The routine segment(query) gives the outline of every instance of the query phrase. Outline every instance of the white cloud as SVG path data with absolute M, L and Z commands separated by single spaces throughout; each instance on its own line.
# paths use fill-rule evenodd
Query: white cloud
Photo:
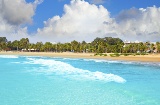
M 41 0 L 36 0 L 32 3 L 28 3 L 24 0 L 0 0 L 0 36 L 2 37 L 6 36 L 8 40 L 9 39 L 12 40 L 19 39 L 23 37 L 29 37 L 27 33 L 27 27 L 21 25 L 24 25 L 28 23 L 32 23 L 32 17 L 34 16 L 37 5 L 41 3 L 43 1 Z
M 116 18 L 111 18 L 109 11 L 101 5 L 97 6 L 93 4 L 89 4 L 89 3 L 83 0 L 71 0 L 70 4 L 64 6 L 64 13 L 60 16 L 54 16 L 46 21 L 44 21 L 44 28 L 37 28 L 37 33 L 30 35 L 27 32 L 27 27 L 25 27 L 25 23 L 32 23 L 32 18 L 35 13 L 36 6 L 41 2 L 37 0 L 33 3 L 26 3 L 25 0 L 11 0 L 0 0 L 0 36 L 7 36 L 8 39 L 11 40 L 19 39 L 23 37 L 29 37 L 31 42 L 43 41 L 58 42 L 58 41 L 62 42 L 66 42 L 74 40 L 83 41 L 81 40 L 90 41 L 97 37 L 105 37 L 109 36 L 114 37 L 118 37 L 124 40 L 129 40 L 133 41 L 137 40 L 144 41 L 159 41 L 160 37 L 160 23 L 159 19 L 160 15 L 160 8 L 154 7 L 156 6 L 151 7 L 136 9 L 138 8 L 133 8 L 120 12 Z M 2 4 L 5 2 L 6 7 Z M 19 9 L 24 7 L 24 10 Z M 18 13 L 14 11 L 19 10 Z
M 10 24 L 15 25 L 19 25 L 27 23 L 31 23 L 32 22 L 32 18 L 35 12 L 35 9 L 37 5 L 38 4 L 42 1 L 35 0 L 35 2 L 33 3 L 26 3 L 26 1 L 24 0 L 0 0 L 0 8 L 1 6 L 0 11 L 1 17 L 5 20 Z
M 1 31 L 0 29 L 0 37 L 8 37 L 6 38 L 10 41 L 16 40 L 20 40 L 22 38 L 27 38 L 32 39 L 30 35 L 28 35 L 27 28 L 28 27 L 20 28 L 22 27 L 18 27 L 8 26 L 12 28 L 7 32 L 5 28 L 5 31 Z
M 55 16 L 51 18 L 44 22 L 44 28 L 40 29 L 38 29 L 38 33 L 39 37 L 42 37 L 50 41 L 63 41 L 78 40 L 80 41 L 85 40 L 90 41 L 94 39 L 96 37 L 105 35 L 106 32 L 111 33 L 112 33 L 114 26 L 114 21 L 111 17 L 110 19 L 110 14 L 101 4 L 98 8 L 96 5 L 92 4 L 92 5 L 87 2 L 86 2 L 83 0 L 72 0 L 70 4 L 71 5 L 65 5 L 64 8 L 64 15 L 63 13 L 62 17 L 58 16 Z M 107 22 L 107 26 L 106 24 Z
M 122 11 L 118 16 L 116 20 L 117 20 L 117 25 L 118 25 L 116 30 L 120 37 L 124 39 L 133 40 L 151 41 L 160 41 L 157 39 L 160 39 L 160 23 L 159 19 L 160 15 L 160 8 L 153 6 L 154 7 L 149 7 L 145 9 L 143 8 L 138 9 L 134 8 L 132 8 L 129 10 Z
M 59 41 L 64 42 L 74 40 L 83 41 L 81 40 L 92 41 L 94 38 L 99 37 L 107 37 L 109 36 L 114 37 L 118 37 L 124 40 L 129 40 L 136 41 L 134 40 L 147 41 L 158 41 L 158 38 L 160 38 L 160 23 L 159 19 L 160 15 L 160 8 L 154 7 L 156 6 L 145 8 L 147 9 L 139 8 L 141 9 L 132 8 L 128 10 L 125 10 L 119 13 L 116 19 L 110 17 L 110 14 L 107 9 L 100 5 L 99 7 L 93 4 L 88 4 L 90 3 L 83 1 L 85 0 L 72 0 L 70 4 L 64 6 L 64 13 L 62 17 L 58 16 L 55 16 L 51 18 L 46 21 L 44 21 L 44 26 L 42 29 L 38 29 L 37 32 L 36 38 L 40 38 L 41 40 L 48 41 Z

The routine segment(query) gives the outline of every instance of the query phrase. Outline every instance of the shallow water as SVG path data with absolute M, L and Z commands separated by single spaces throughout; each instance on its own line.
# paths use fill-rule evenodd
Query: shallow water
M 86 59 L 79 59 L 61 58 L 39 57 L 22 56 L 6 55 L 0 55 L 0 105 L 160 105 L 160 63 L 147 63 L 139 62 L 117 61 L 106 60 Z

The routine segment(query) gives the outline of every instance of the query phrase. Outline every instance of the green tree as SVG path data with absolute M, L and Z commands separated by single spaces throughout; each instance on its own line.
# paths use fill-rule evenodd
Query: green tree
M 0 45 L 0 50 L 6 50 L 7 46 L 5 42 L 1 42 Z
M 19 42 L 20 43 L 18 40 L 16 40 L 12 42 L 13 49 L 18 51 L 20 46 Z
M 71 49 L 73 52 L 77 52 L 78 51 L 79 43 L 79 42 L 75 40 L 71 42 Z
M 22 38 L 19 43 L 20 45 L 20 49 L 26 49 L 28 52 L 29 43 L 29 39 L 27 38 Z
M 7 48 L 7 41 L 6 37 L 0 37 L 0 50 L 6 50 Z
M 52 51 L 52 47 L 53 49 L 52 44 L 53 43 L 47 42 L 46 42 L 43 47 L 44 47 L 44 51 L 48 51 L 46 52 L 51 51 Z
M 34 48 L 38 51 L 41 51 L 42 49 L 43 43 L 41 42 L 37 42 L 36 44 L 36 48 Z
M 9 41 L 7 43 L 7 50 L 12 50 L 13 48 L 12 43 L 13 42 Z
M 0 37 L 0 44 L 2 42 L 6 43 L 7 42 L 7 38 L 5 37 Z

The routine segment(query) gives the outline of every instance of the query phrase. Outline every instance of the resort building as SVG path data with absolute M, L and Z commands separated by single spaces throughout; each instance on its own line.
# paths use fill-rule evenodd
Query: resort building
M 137 40 L 135 41 L 134 42 L 125 40 L 124 42 L 124 46 L 122 47 L 125 47 L 131 44 L 139 44 L 141 42 Z

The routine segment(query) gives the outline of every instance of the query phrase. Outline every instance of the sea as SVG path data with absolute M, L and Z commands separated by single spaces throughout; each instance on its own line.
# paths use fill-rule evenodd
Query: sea
M 152 62 L 143 62 L 123 61 L 96 59 L 69 58 L 53 57 L 29 56 L 7 55 L 0 55 L 0 105 L 160 105 L 160 63 Z

